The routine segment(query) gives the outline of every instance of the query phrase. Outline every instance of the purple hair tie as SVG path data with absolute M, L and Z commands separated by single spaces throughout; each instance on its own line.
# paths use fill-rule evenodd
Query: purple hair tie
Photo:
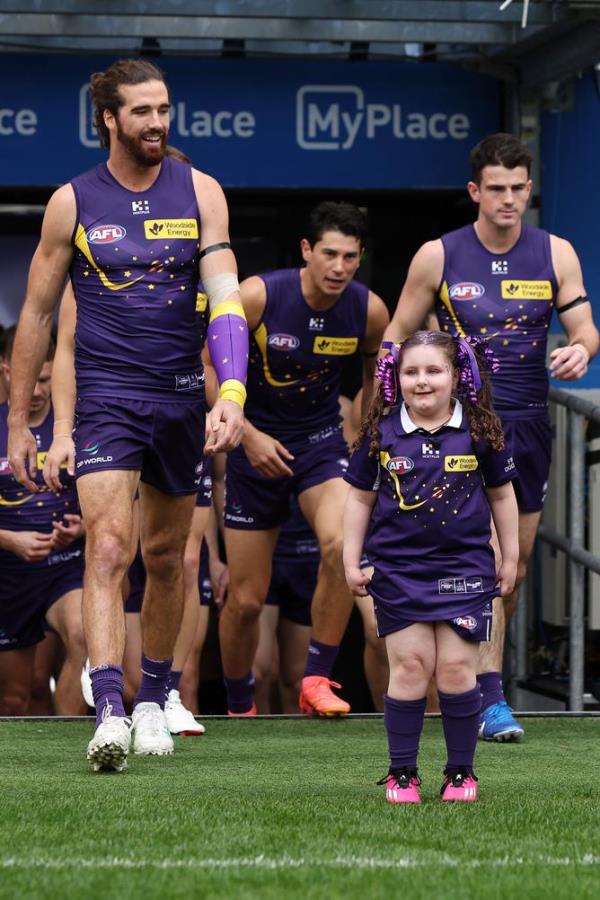
M 377 360 L 376 367 L 376 376 L 381 383 L 385 403 L 389 405 L 395 405 L 398 392 L 398 382 L 397 367 L 399 356 L 399 349 L 397 345 L 391 342 L 382 342 L 382 348 L 390 350 L 387 355 Z
M 482 383 L 479 365 L 473 347 L 477 347 L 482 354 L 485 365 L 491 374 L 498 371 L 500 365 L 487 341 L 474 337 L 456 337 L 459 374 L 459 393 L 468 397 L 473 404 L 478 403 L 478 396 Z

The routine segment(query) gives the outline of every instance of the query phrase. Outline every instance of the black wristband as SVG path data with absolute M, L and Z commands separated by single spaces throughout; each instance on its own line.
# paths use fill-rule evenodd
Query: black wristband
M 228 242 L 222 242 L 212 245 L 211 245 L 200 252 L 199 256 L 199 260 L 211 253 L 224 249 L 231 249 L 231 244 Z

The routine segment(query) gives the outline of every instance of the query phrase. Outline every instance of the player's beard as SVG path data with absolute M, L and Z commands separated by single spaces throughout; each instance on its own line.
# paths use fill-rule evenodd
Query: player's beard
M 117 137 L 122 145 L 139 166 L 152 167 L 158 165 L 163 159 L 166 153 L 167 141 L 168 135 L 165 131 L 161 131 L 156 129 L 148 129 L 144 134 L 134 137 L 127 134 L 122 128 L 117 117 L 116 123 L 117 127 Z M 154 145 L 149 145 L 144 142 L 143 135 L 148 136 L 152 135 L 160 136 L 160 141 Z

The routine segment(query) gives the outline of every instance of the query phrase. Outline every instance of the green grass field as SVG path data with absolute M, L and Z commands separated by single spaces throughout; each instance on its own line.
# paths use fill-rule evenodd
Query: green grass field
M 476 770 L 480 778 L 481 798 L 477 804 L 443 805 L 438 798 L 444 752 L 440 721 L 426 721 L 420 762 L 424 802 L 420 807 L 393 807 L 383 801 L 383 789 L 373 783 L 387 770 L 384 728 L 380 719 L 332 720 L 209 720 L 205 738 L 178 738 L 173 758 L 133 758 L 125 775 L 94 775 L 86 769 L 85 746 L 93 730 L 90 722 L 0 721 L 1 798 L 0 837 L 0 897 L 5 898 L 263 898 L 407 898 L 600 898 L 600 719 L 526 720 L 527 736 L 523 745 L 479 744 Z

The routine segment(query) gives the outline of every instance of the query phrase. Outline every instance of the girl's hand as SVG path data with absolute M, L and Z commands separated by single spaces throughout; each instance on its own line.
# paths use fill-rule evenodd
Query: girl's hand
M 497 586 L 499 590 L 499 595 L 503 597 L 510 595 L 514 591 L 517 572 L 517 562 L 503 561 L 497 573 Z
M 371 579 L 371 574 L 368 574 L 357 566 L 347 566 L 345 569 L 345 575 L 347 584 L 351 592 L 358 596 L 368 596 L 368 591 L 366 587 L 369 583 Z

